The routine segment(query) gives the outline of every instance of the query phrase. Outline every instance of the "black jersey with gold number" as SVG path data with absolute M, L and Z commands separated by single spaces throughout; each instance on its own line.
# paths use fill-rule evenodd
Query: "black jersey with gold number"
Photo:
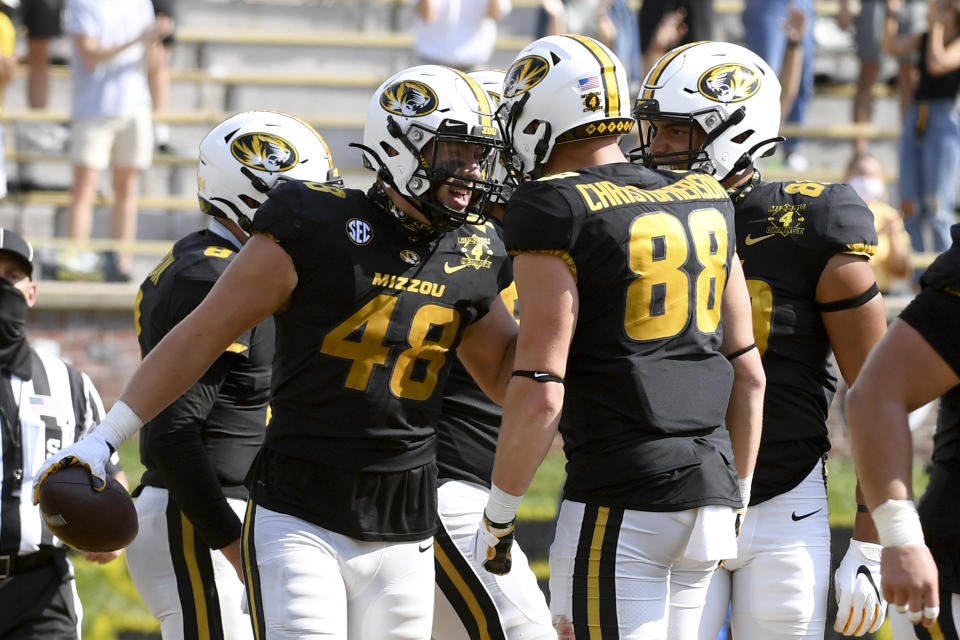
M 368 540 L 414 540 L 432 534 L 436 518 L 435 426 L 450 362 L 449 352 L 457 347 L 464 328 L 487 313 L 499 292 L 498 279 L 506 253 L 492 224 L 466 226 L 426 242 L 414 242 L 398 223 L 361 191 L 298 182 L 278 187 L 255 215 L 254 231 L 271 235 L 291 257 L 299 279 L 287 307 L 276 314 L 277 342 L 271 403 L 273 418 L 265 443 L 266 452 L 304 463 L 302 490 L 291 489 L 278 462 L 263 465 L 255 478 L 254 499 L 267 507 L 304 518 L 345 535 Z
M 141 458 L 146 468 L 142 485 L 166 487 L 208 545 L 218 548 L 236 539 L 239 534 L 239 521 L 222 496 L 246 499 L 245 476 L 264 438 L 274 338 L 273 319 L 269 319 L 239 337 L 187 392 L 143 427 L 140 436 Z M 236 254 L 236 248 L 226 239 L 208 229 L 190 234 L 179 241 L 143 282 L 138 293 L 135 317 L 141 351 L 145 357 L 172 328 L 199 305 Z
M 736 205 L 737 251 L 742 262 L 752 301 L 754 334 L 763 362 L 766 378 L 761 446 L 754 476 L 751 503 L 755 505 L 796 487 L 830 448 L 826 424 L 828 409 L 836 388 L 837 377 L 830 363 L 831 345 L 816 302 L 816 287 L 829 258 L 841 253 L 870 256 L 876 251 L 877 239 L 872 213 L 849 185 L 806 182 L 758 182 Z
M 568 358 L 560 429 L 568 462 L 564 496 L 571 500 L 650 511 L 676 511 L 709 504 L 740 505 L 731 448 L 724 421 L 732 383 L 732 367 L 719 351 L 721 300 L 734 247 L 732 205 L 717 182 L 703 175 L 654 171 L 626 163 L 592 167 L 524 184 L 510 200 L 505 220 L 505 240 L 511 253 L 548 253 L 565 258 L 575 279 L 579 297 L 579 315 Z

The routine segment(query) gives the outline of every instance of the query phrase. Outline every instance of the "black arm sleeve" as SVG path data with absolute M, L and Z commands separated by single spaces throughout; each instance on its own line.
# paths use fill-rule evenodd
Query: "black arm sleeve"
M 215 471 L 205 449 L 203 435 L 204 421 L 214 404 L 220 388 L 230 369 L 236 356 L 224 353 L 199 381 L 150 423 L 154 428 L 149 441 L 151 459 L 162 476 L 171 496 L 196 529 L 202 540 L 213 549 L 220 549 L 241 536 L 241 521 L 228 504 Z

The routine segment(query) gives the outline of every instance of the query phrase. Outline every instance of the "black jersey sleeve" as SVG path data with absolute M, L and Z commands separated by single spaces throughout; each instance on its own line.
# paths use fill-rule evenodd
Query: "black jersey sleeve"
M 303 238 L 308 226 L 306 218 L 308 209 L 322 207 L 324 203 L 323 194 L 315 191 L 308 191 L 300 182 L 291 182 L 280 185 L 270 192 L 266 201 L 258 208 L 252 223 L 252 232 L 266 234 L 276 241 L 290 256 L 299 273 L 302 265 L 310 262 L 308 252 L 316 252 L 315 238 Z
M 869 208 L 856 192 L 848 184 L 833 184 L 828 186 L 827 201 L 830 213 L 825 217 L 826 225 L 822 231 L 823 247 L 830 255 L 842 253 L 872 257 L 876 252 L 878 239 L 874 223 L 874 217 Z
M 200 380 L 150 422 L 149 441 L 151 463 L 160 473 L 173 499 L 195 527 L 202 540 L 213 549 L 220 549 L 240 536 L 240 520 L 226 502 L 219 479 L 206 450 L 203 438 L 203 425 L 216 400 L 221 387 L 235 361 L 235 354 L 224 354 L 211 366 Z
M 504 221 L 504 240 L 509 253 L 565 251 L 569 249 L 573 236 L 573 217 L 571 205 L 557 188 L 554 180 L 548 179 L 526 183 L 517 190 L 508 203 Z
M 181 321 L 199 305 L 213 287 L 214 282 L 180 277 L 178 281 L 176 291 L 175 304 L 171 306 L 170 315 L 167 319 L 168 325 L 171 328 Z M 248 330 L 241 335 L 237 337 L 228 348 L 228 352 L 243 358 L 248 356 L 252 330 Z
M 955 225 L 950 229 L 954 241 L 952 246 L 938 257 L 923 274 L 920 281 L 922 291 L 901 313 L 900 318 L 917 330 L 958 375 L 960 375 L 960 342 L 957 338 L 957 327 L 960 323 L 960 225 Z
M 960 324 L 960 295 L 940 289 L 924 289 L 901 313 L 900 318 L 920 333 L 930 345 L 956 373 L 960 377 L 960 341 L 957 336 L 957 328 Z

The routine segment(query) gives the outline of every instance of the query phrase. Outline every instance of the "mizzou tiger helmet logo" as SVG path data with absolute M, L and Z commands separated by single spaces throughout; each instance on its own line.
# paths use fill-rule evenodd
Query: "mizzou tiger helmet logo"
M 387 87 L 380 96 L 380 104 L 383 109 L 392 114 L 407 117 L 417 117 L 429 114 L 437 108 L 439 103 L 438 97 L 431 87 L 421 82 L 412 80 L 402 80 Z
M 727 63 L 715 66 L 705 72 L 698 80 L 698 89 L 701 94 L 714 101 L 727 103 L 745 100 L 755 94 L 759 89 L 761 82 L 760 76 L 750 68 L 738 63 Z
M 230 150 L 233 156 L 242 164 L 252 169 L 274 172 L 284 172 L 296 166 L 299 160 L 296 149 L 286 140 L 276 135 L 260 132 L 255 132 L 240 135 L 231 143 Z
M 550 68 L 549 62 L 539 56 L 534 55 L 523 57 L 515 62 L 506 73 L 504 84 L 504 97 L 510 98 L 528 91 L 542 81 L 546 76 Z

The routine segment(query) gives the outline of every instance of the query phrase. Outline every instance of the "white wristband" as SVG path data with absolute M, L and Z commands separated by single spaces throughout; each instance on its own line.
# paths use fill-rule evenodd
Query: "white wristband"
M 524 496 L 515 496 L 505 492 L 495 485 L 492 485 L 484 513 L 491 522 L 502 524 L 509 523 L 515 518 L 517 510 Z
M 738 484 L 741 498 L 744 508 L 748 507 L 750 502 L 753 474 L 751 474 L 744 478 L 738 478 Z
M 871 511 L 871 515 L 878 531 L 880 542 L 885 547 L 891 547 L 907 545 L 925 545 L 921 523 L 914 503 L 910 500 L 888 500 Z
M 115 451 L 122 442 L 135 433 L 143 426 L 143 422 L 126 403 L 118 400 L 108 412 L 102 421 L 93 429 L 98 432 Z

